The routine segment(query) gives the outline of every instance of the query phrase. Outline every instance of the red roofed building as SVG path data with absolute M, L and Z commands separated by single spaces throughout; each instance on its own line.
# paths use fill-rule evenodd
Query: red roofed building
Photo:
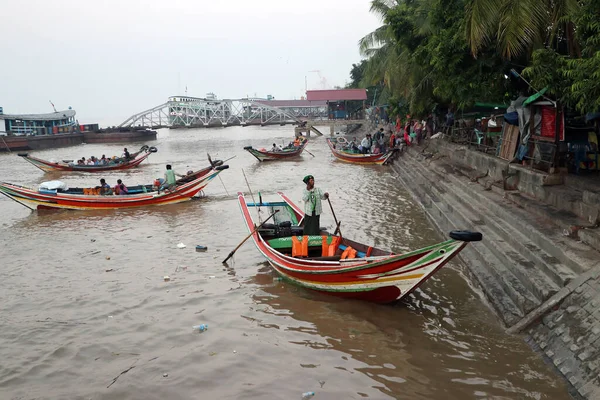
M 327 113 L 329 119 L 364 119 L 364 103 L 367 98 L 366 89 L 339 89 L 335 90 L 307 90 L 307 101 L 327 101 Z
M 358 100 L 366 100 L 367 96 L 366 89 L 340 89 L 336 90 L 307 90 L 307 101 L 324 101 L 333 102 L 337 101 Z

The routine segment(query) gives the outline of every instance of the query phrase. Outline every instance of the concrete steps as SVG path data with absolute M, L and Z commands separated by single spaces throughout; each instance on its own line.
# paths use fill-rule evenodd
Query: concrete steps
M 560 261 L 545 251 L 530 239 L 529 235 L 517 228 L 523 223 L 522 219 L 516 222 L 513 213 L 517 211 L 514 206 L 503 205 L 503 198 L 494 193 L 486 192 L 480 185 L 462 180 L 452 175 L 441 175 L 438 170 L 438 179 L 450 181 L 457 188 L 462 189 L 462 202 L 467 198 L 471 207 L 481 220 L 493 226 L 497 234 L 514 248 L 513 259 L 521 264 L 531 268 L 524 277 L 537 270 L 543 271 L 557 286 L 549 286 L 553 289 L 549 292 L 543 292 L 546 285 L 539 286 L 541 282 L 534 283 L 543 293 L 538 294 L 538 298 L 545 299 L 554 293 L 560 287 L 564 286 L 577 275 L 572 269 L 560 263 Z M 519 259 L 519 254 L 523 254 L 524 261 Z
M 456 171 L 442 160 L 430 162 L 410 148 L 407 153 L 401 156 L 394 164 L 398 177 L 422 205 L 433 221 L 441 231 L 447 232 L 454 229 L 467 229 L 483 232 L 484 241 L 467 246 L 461 254 L 469 261 L 469 271 L 474 279 L 483 287 L 487 298 L 508 326 L 512 325 L 551 297 L 569 282 L 600 259 L 600 254 L 581 244 L 574 241 L 563 243 L 567 238 L 556 235 L 557 228 L 549 220 L 540 225 L 541 216 L 536 217 L 507 200 L 500 194 L 471 181 L 465 171 Z M 595 231 L 589 230 L 588 234 L 596 240 Z M 587 252 L 583 258 L 579 256 L 582 251 Z
M 510 273 L 510 278 L 503 273 L 498 278 L 508 286 L 514 288 L 519 294 L 529 293 L 535 295 L 535 300 L 531 301 L 532 305 L 519 303 L 524 312 L 530 311 L 559 290 L 560 286 L 544 274 L 540 274 L 536 271 L 544 261 L 537 258 L 536 254 L 530 254 L 531 259 L 523 258 L 520 253 L 530 251 L 526 248 L 520 249 L 521 241 L 527 241 L 525 237 L 514 240 L 516 234 L 512 228 L 496 218 L 492 213 L 471 196 L 465 196 L 465 192 L 458 190 L 456 185 L 449 184 L 435 169 L 425 169 L 420 169 L 421 177 L 425 180 L 430 180 L 431 190 L 444 191 L 446 201 L 452 205 L 452 209 L 468 229 L 481 231 L 485 236 L 489 251 Z M 512 276 L 516 277 L 518 281 L 513 281 Z M 444 189 L 439 188 L 444 185 Z
M 463 250 L 461 254 L 469 260 L 469 269 L 472 276 L 485 290 L 486 295 L 490 303 L 503 318 L 504 322 L 510 326 L 517 322 L 529 311 L 536 306 L 539 302 L 520 282 L 518 278 L 504 266 L 503 262 L 486 246 L 481 243 L 474 243 Z M 445 193 L 438 189 L 431 190 L 430 180 L 416 173 L 409 164 L 405 164 L 400 167 L 402 171 L 399 178 L 426 210 L 429 216 L 441 231 L 446 232 L 456 229 L 471 229 L 481 231 L 484 235 L 484 242 L 488 240 L 485 231 L 478 226 L 474 228 L 472 222 L 465 216 L 469 213 L 464 209 L 449 208 Z M 403 163 L 401 159 L 398 163 Z
M 600 249 L 600 228 L 594 229 L 587 229 L 579 230 L 578 233 L 579 238 L 585 243 L 596 249 Z
M 513 203 L 504 198 L 500 194 L 485 190 L 481 185 L 469 181 L 462 175 L 458 176 L 449 172 L 449 168 L 446 164 L 444 171 L 444 178 L 462 187 L 466 193 L 493 207 L 493 211 L 499 218 L 505 222 L 528 240 L 524 245 L 532 251 L 539 254 L 545 261 L 547 265 L 556 265 L 557 273 L 562 276 L 563 285 L 578 274 L 586 271 L 595 265 L 600 258 L 600 253 L 589 246 L 563 236 L 563 230 L 558 227 L 565 225 L 556 222 L 557 216 L 541 218 L 528 209 L 516 207 Z M 428 168 L 442 168 L 432 163 Z M 539 202 L 535 202 L 531 207 L 539 206 Z M 561 264 L 568 269 L 561 268 Z M 505 195 L 510 198 L 510 194 Z

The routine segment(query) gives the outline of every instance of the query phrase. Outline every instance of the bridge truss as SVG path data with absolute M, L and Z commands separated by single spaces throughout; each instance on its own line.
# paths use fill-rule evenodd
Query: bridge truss
M 278 108 L 247 99 L 226 99 L 222 100 L 193 98 L 193 100 L 185 101 L 171 101 L 141 112 L 130 117 L 118 126 L 127 127 L 141 126 L 157 128 L 164 127 L 198 127 L 264 125 L 276 125 L 295 124 L 301 122 L 296 118 L 304 115 L 296 115 L 291 111 Z

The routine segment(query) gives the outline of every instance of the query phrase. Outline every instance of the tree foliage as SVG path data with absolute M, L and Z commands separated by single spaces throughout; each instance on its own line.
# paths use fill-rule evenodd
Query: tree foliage
M 511 78 L 511 69 L 515 68 L 530 80 L 537 89 L 548 86 L 548 93 L 564 103 L 583 111 L 600 110 L 600 0 L 372 0 L 371 11 L 381 17 L 382 25 L 359 41 L 359 49 L 365 60 L 352 66 L 350 87 L 369 87 L 383 83 L 387 98 L 399 111 L 403 108 L 416 115 L 428 113 L 437 105 L 466 109 L 479 101 L 508 103 L 517 93 L 523 82 Z

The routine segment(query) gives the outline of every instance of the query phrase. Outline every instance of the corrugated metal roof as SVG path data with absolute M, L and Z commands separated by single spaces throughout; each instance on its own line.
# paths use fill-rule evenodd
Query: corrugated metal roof
M 366 100 L 367 96 L 366 89 L 340 89 L 336 90 L 307 90 L 307 100 L 312 101 L 332 101 L 355 100 Z
M 67 118 L 74 117 L 76 113 L 75 110 L 67 110 L 63 111 L 59 111 L 54 113 L 40 114 L 0 114 L 0 119 L 8 119 L 13 120 L 15 119 L 32 121 L 49 120 L 58 120 Z
M 326 106 L 326 101 L 320 101 L 298 100 L 255 100 L 255 102 L 266 105 L 274 107 L 315 107 Z

